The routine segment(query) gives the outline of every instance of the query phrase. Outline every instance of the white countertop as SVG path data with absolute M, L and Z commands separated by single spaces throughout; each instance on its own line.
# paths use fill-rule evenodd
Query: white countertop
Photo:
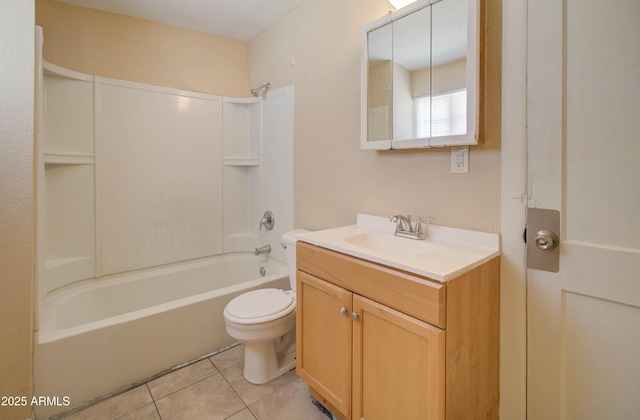
M 425 239 L 419 240 L 394 236 L 395 226 L 388 218 L 359 214 L 355 225 L 299 234 L 298 240 L 356 257 L 375 262 L 443 282 L 450 280 L 500 255 L 499 235 L 430 224 L 423 224 Z M 357 238 L 371 238 L 385 242 L 371 247 L 358 244 Z M 408 243 L 398 241 L 411 241 Z

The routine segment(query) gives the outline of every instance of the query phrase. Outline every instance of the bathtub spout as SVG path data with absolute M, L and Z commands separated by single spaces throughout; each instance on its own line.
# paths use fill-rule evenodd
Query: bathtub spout
M 271 252 L 271 247 L 270 245 L 266 245 L 255 249 L 254 254 L 255 255 L 267 254 Z

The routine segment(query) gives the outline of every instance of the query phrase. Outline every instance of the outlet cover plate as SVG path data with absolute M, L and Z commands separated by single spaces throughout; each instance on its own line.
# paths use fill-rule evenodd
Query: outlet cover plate
M 451 173 L 469 173 L 469 146 L 457 146 L 455 147 L 451 147 Z

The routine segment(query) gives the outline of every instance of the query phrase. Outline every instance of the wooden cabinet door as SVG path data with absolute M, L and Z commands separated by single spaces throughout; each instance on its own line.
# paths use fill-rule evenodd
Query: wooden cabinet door
M 353 296 L 353 310 L 358 316 L 353 328 L 353 420 L 420 419 L 429 420 L 444 419 L 445 355 L 445 331 L 435 327 L 358 295 Z
M 351 378 L 352 322 L 350 315 L 352 311 L 352 293 L 346 290 L 301 271 L 297 271 L 297 314 L 296 369 L 299 376 L 336 408 L 348 417 L 351 409 Z

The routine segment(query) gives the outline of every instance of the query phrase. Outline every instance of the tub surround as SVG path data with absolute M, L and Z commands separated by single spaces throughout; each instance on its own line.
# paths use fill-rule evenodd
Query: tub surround
M 251 251 L 270 242 L 276 258 L 285 261 L 284 253 L 277 245 L 282 234 L 293 227 L 293 87 L 277 89 L 260 98 L 228 98 L 78 73 L 41 61 L 38 91 L 38 143 L 36 161 L 38 208 L 38 283 L 41 296 L 59 287 L 81 280 L 231 252 Z M 261 232 L 257 224 L 265 210 L 273 211 L 278 221 L 273 231 Z

